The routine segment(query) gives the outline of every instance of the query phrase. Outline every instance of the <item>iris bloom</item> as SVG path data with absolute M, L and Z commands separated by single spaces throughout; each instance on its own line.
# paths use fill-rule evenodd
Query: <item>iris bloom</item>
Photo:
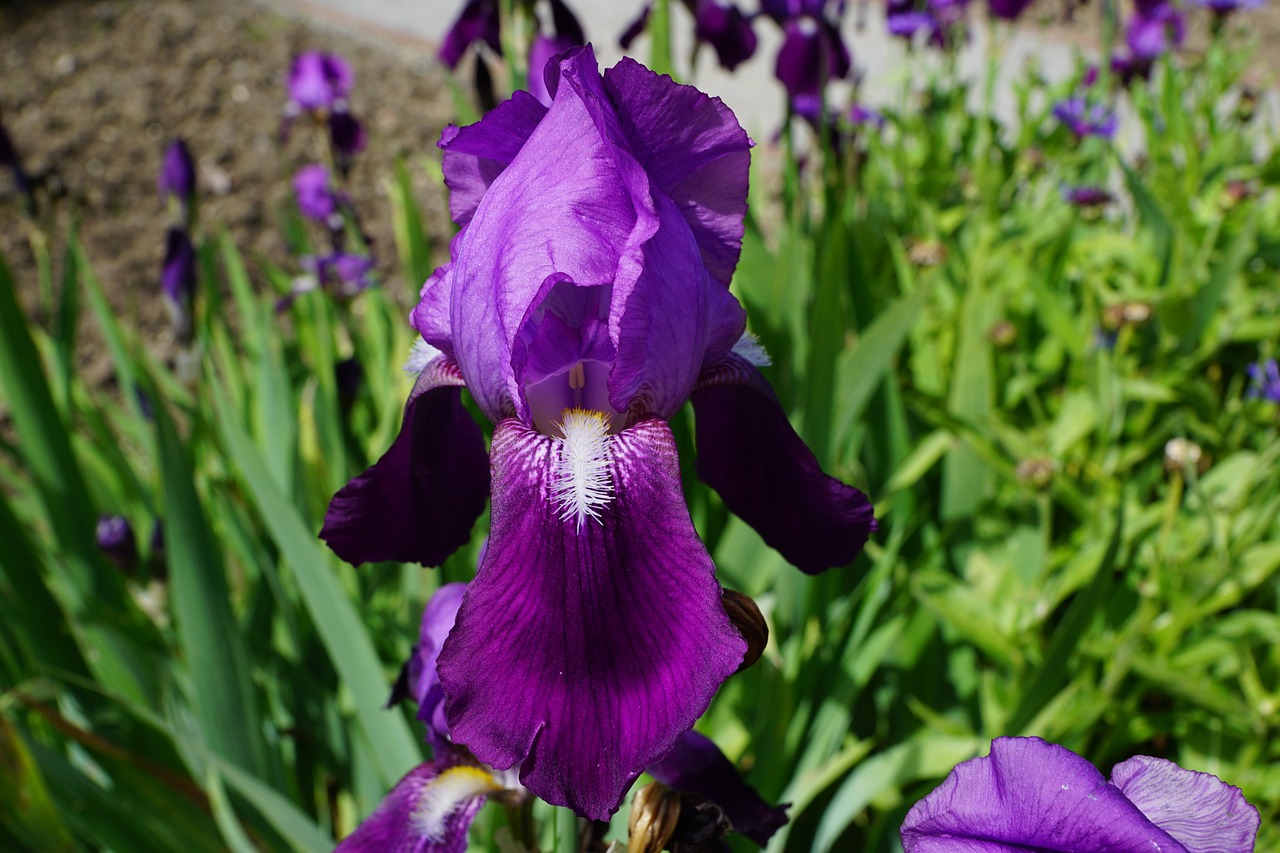
M 298 170 L 293 181 L 295 195 L 300 212 L 306 217 L 326 225 L 333 230 L 341 229 L 342 225 L 340 210 L 343 200 L 341 194 L 334 188 L 328 169 L 320 164 L 310 164 Z
M 820 94 L 828 81 L 845 78 L 852 68 L 852 57 L 839 29 L 839 18 L 843 11 L 843 4 L 831 4 L 825 0 L 762 0 L 761 9 L 783 28 L 784 40 L 775 61 L 775 75 L 786 88 L 791 97 Z
M 731 71 L 754 54 L 758 41 L 753 28 L 751 17 L 741 11 L 736 4 L 723 2 L 719 0 L 683 0 L 684 5 L 694 17 L 695 25 L 694 37 L 697 43 L 710 45 L 716 53 L 719 66 Z M 647 27 L 652 8 L 652 2 L 646 2 L 637 17 L 631 21 L 619 37 L 619 43 L 623 51 L 629 51 L 632 43 Z
M 909 810 L 900 832 L 905 853 L 1000 853 L 1025 850 L 1060 853 L 1251 853 L 1260 822 L 1258 811 L 1246 801 L 1240 790 L 1207 773 L 1186 770 L 1171 761 L 1140 755 L 1113 767 L 1110 782 L 1085 759 L 1060 746 L 1035 738 L 1005 737 L 993 741 L 990 755 L 960 763 L 940 786 Z
M 1059 102 L 1053 108 L 1053 115 L 1079 139 L 1091 135 L 1109 139 L 1114 136 L 1117 124 L 1115 114 L 1104 105 L 1099 103 L 1091 103 L 1084 98 L 1077 96 Z
M 1140 62 L 1150 62 L 1181 44 L 1185 37 L 1185 16 L 1169 2 L 1161 3 L 1139 5 L 1129 22 L 1126 34 L 1126 43 L 1133 59 Z
M 1263 398 L 1280 404 L 1280 367 L 1275 359 L 1268 359 L 1267 361 L 1249 365 L 1248 372 L 1252 380 L 1248 395 L 1257 398 Z
M 390 850 L 420 853 L 449 853 L 465 851 L 468 830 L 481 805 L 491 796 L 515 804 L 528 796 L 514 776 L 481 764 L 452 742 L 444 710 L 445 698 L 436 667 L 440 650 L 454 626 L 467 585 L 454 583 L 440 587 L 425 607 L 418 642 L 393 691 L 389 705 L 410 697 L 418 704 L 418 718 L 425 723 L 434 758 L 408 773 L 370 816 L 334 853 L 379 853 Z M 712 804 L 726 827 L 762 845 L 786 822 L 786 806 L 770 806 L 738 774 L 733 765 L 708 738 L 693 730 L 681 735 L 671 753 L 647 771 L 672 790 Z
M 339 55 L 309 50 L 299 55 L 293 60 L 288 74 L 287 89 L 290 113 L 343 111 L 354 82 L 354 74 L 348 62 Z
M 183 140 L 177 138 L 168 147 L 163 156 L 162 165 L 157 178 L 157 190 L 162 200 L 167 202 L 172 199 L 180 211 L 182 221 L 189 222 L 191 205 L 194 195 L 196 183 L 195 167 L 189 149 Z
M 540 28 L 534 35 L 529 51 L 527 89 L 545 106 L 552 102 L 546 79 L 547 64 L 552 63 L 553 74 L 556 67 L 552 61 L 554 57 L 566 50 L 585 43 L 585 36 L 580 23 L 568 6 L 560 0 L 548 0 L 552 27 L 549 33 Z
M 827 476 L 792 428 L 759 370 L 761 350 L 745 332 L 745 313 L 728 289 L 744 232 L 750 140 L 723 103 L 625 59 L 601 78 L 590 46 L 562 54 L 549 108 L 520 91 L 473 127 L 447 129 L 441 142 L 452 215 L 462 228 L 451 245 L 451 261 L 428 278 L 412 320 L 424 339 L 412 364 L 417 377 L 397 440 L 379 461 L 334 496 L 321 535 L 347 561 L 412 560 L 435 566 L 466 541 L 487 497 L 493 499 L 488 547 L 438 660 L 451 736 L 489 766 L 520 769 L 521 782 L 539 797 L 594 819 L 608 817 L 639 772 L 664 757 L 743 658 L 745 643 L 724 612 L 712 562 L 689 520 L 669 418 L 689 399 L 695 408 L 699 474 L 736 512 L 800 569 L 813 573 L 853 561 L 875 524 L 863 494 Z M 462 385 L 495 425 L 490 451 L 460 398 Z

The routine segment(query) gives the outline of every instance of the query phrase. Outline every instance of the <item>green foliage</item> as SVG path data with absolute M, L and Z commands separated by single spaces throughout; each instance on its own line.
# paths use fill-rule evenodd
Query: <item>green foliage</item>
M 1264 814 L 1259 850 L 1276 847 L 1280 792 L 1280 448 L 1276 405 L 1244 397 L 1245 367 L 1280 344 L 1280 166 L 1266 129 L 1222 106 L 1237 88 L 1243 59 L 1219 41 L 1184 69 L 1165 62 L 1127 97 L 1145 145 L 1140 158 L 1095 139 L 1076 144 L 1047 114 L 1068 88 L 1027 83 L 1013 127 L 969 108 L 969 88 L 951 78 L 924 80 L 917 103 L 802 170 L 788 162 L 780 194 L 757 181 L 735 289 L 774 363 L 764 372 L 824 467 L 875 499 L 881 528 L 856 565 L 811 578 L 791 569 L 691 475 L 690 419 L 676 418 L 692 512 L 727 585 L 755 596 L 770 622 L 771 642 L 760 664 L 728 681 L 702 723 L 767 798 L 791 802 L 791 820 L 770 849 L 894 851 L 903 814 L 953 766 L 1001 735 L 1041 734 L 1107 767 L 1137 752 L 1165 756 L 1238 784 Z M 423 601 L 441 580 L 469 578 L 479 539 L 437 573 L 406 566 L 346 567 L 315 539 L 330 495 L 391 443 L 408 389 L 398 372 L 410 338 L 394 298 L 377 290 L 340 304 L 317 292 L 299 298 L 284 323 L 273 308 L 289 277 L 266 261 L 248 264 L 226 236 L 203 241 L 195 344 L 175 365 L 159 364 L 135 331 L 113 315 L 72 230 L 42 245 L 64 245 L 55 313 L 45 329 L 23 317 L 7 267 L 0 265 L 0 657 L 0 844 L 51 850 L 328 850 L 423 756 L 418 722 L 381 704 L 415 637 Z M 413 293 L 434 262 L 406 167 L 387 179 L 405 293 Z M 93 541 L 98 514 L 123 512 L 139 534 L 139 558 L 124 568 L 107 561 Z M 92 386 L 75 372 L 74 345 L 93 323 L 114 365 L 114 386 Z M 1119 201 L 1091 214 L 1063 201 L 1060 184 L 1105 183 Z M 575 850 L 574 820 L 545 809 L 544 846 Z M 338 388 L 336 365 L 354 356 L 366 378 L 352 398 Z M 496 807 L 473 830 L 479 847 L 511 829 Z M 20 285 L 52 290 L 54 258 L 40 257 L 48 281 Z

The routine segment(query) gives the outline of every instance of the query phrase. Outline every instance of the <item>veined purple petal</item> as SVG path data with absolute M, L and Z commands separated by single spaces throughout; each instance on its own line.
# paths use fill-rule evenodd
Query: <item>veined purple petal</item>
M 461 402 L 462 379 L 455 365 L 444 356 L 427 363 L 407 401 L 401 431 L 389 450 L 372 466 L 342 488 L 331 501 L 320 536 L 341 558 L 353 564 L 391 560 L 436 566 L 470 538 L 471 527 L 482 511 L 489 489 L 489 474 L 482 432 Z
M 940 786 L 914 806 L 904 820 L 901 833 L 905 853 L 1147 853 L 1190 853 L 1186 847 L 1152 822 L 1085 759 L 1064 748 L 1036 738 L 1005 738 L 994 739 L 990 755 L 958 764 Z
M 487 794 L 496 792 L 502 788 L 486 770 L 451 759 L 421 764 L 402 778 L 368 818 L 335 848 L 335 853 L 466 853 L 468 831 Z
M 712 277 L 727 287 L 739 258 L 747 203 L 751 141 L 730 109 L 718 98 L 713 98 L 692 87 L 675 85 L 669 77 L 658 75 L 633 60 L 625 58 L 604 73 L 604 87 L 618 108 L 619 121 L 637 159 L 651 179 L 675 204 L 692 229 L 705 264 Z
M 771 806 L 761 798 L 755 789 L 744 781 L 734 766 L 710 739 L 691 729 L 681 736 L 672 750 L 663 760 L 647 769 L 648 773 L 671 789 L 704 797 L 719 806 L 736 832 L 764 847 L 772 835 L 787 822 L 786 805 Z
M 496 0 L 467 0 L 459 15 L 445 35 L 438 53 L 438 58 L 452 70 L 457 67 L 468 47 L 477 42 L 484 42 L 496 53 L 501 54 L 499 9 Z
M 1184 769 L 1171 761 L 1147 756 L 1137 756 L 1113 767 L 1110 782 L 1150 820 L 1195 853 L 1252 853 L 1260 821 L 1258 810 L 1246 801 L 1240 789 L 1228 784 L 1211 774 Z
M 823 473 L 817 459 L 795 432 L 764 377 L 742 357 L 732 355 L 706 373 L 691 397 L 696 421 L 697 470 L 700 478 L 718 492 L 728 508 L 757 530 L 765 541 L 801 570 L 812 574 L 852 562 L 876 527 L 872 506 L 863 493 Z
M 547 112 L 547 108 L 527 92 L 516 91 L 512 97 L 489 112 L 478 123 L 461 128 L 450 126 L 446 128 L 438 145 L 443 151 L 443 170 L 446 184 L 450 192 L 450 214 L 460 227 L 470 221 L 487 189 L 516 156 Z
M 519 765 L 521 783 L 551 804 L 566 805 L 591 819 L 604 819 L 616 809 L 630 784 L 645 768 L 662 758 L 706 708 L 714 692 L 741 662 L 746 645 L 724 612 L 713 566 L 690 521 L 681 490 L 676 449 L 668 426 L 660 420 L 643 421 L 608 439 L 609 498 L 595 519 L 564 519 L 551 494 L 559 443 L 510 419 L 497 425 L 492 443 L 493 497 L 491 534 L 484 560 L 466 595 L 438 661 L 452 737 L 482 761 L 501 769 Z

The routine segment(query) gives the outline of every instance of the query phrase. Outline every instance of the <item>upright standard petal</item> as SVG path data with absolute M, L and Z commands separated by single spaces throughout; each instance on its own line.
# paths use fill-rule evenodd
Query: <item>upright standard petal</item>
M 1252 853 L 1260 822 L 1258 810 L 1246 801 L 1241 790 L 1208 773 L 1187 770 L 1170 761 L 1147 756 L 1136 756 L 1113 767 L 1110 781 L 1150 820 L 1195 853 Z
M 471 527 L 482 511 L 489 489 L 489 473 L 482 432 L 461 402 L 462 380 L 455 365 L 443 355 L 426 364 L 407 401 L 401 430 L 390 449 L 370 468 L 347 484 L 332 498 L 320 536 L 341 558 L 353 564 L 391 560 L 436 566 L 470 538 Z
M 994 739 L 990 755 L 958 764 L 944 782 L 909 811 L 900 830 L 905 853 L 1150 853 L 1190 853 L 1187 848 L 1147 818 L 1088 761 L 1063 747 L 1035 738 L 1006 738 Z
M 495 431 L 492 447 L 493 495 L 491 537 L 476 579 L 471 582 L 438 662 L 452 738 L 498 769 L 520 765 L 520 781 L 539 797 L 593 819 L 604 819 L 617 808 L 629 785 L 644 769 L 662 758 L 708 706 L 712 695 L 743 658 L 745 644 L 723 610 L 712 563 L 692 525 L 682 495 L 674 441 L 664 421 L 646 420 L 608 439 L 604 473 L 594 485 L 605 488 L 607 500 L 595 503 L 595 517 L 565 516 L 555 496 L 566 491 L 556 476 L 563 460 L 561 442 L 507 419 Z
M 619 119 L 632 151 L 653 182 L 674 203 L 691 228 L 711 277 L 727 287 L 738 261 L 744 229 L 749 177 L 749 153 L 752 143 L 731 110 L 718 98 L 713 98 L 692 87 L 675 84 L 670 77 L 659 75 L 627 57 L 604 73 L 604 87 L 617 108 Z
M 460 227 L 470 221 L 484 194 L 496 178 L 514 159 L 547 112 L 547 108 L 528 92 L 517 91 L 507 100 L 489 112 L 477 123 L 460 128 L 452 126 L 446 128 L 437 146 L 443 150 L 442 167 L 446 185 L 450 192 L 449 206 L 452 218 Z
M 762 799 L 755 789 L 744 781 L 734 766 L 724 755 L 713 741 L 696 731 L 691 730 L 682 734 L 672 751 L 661 761 L 647 769 L 649 774 L 673 790 L 698 795 L 711 801 L 723 811 L 734 831 L 762 846 L 766 845 L 770 837 L 787 822 L 786 805 L 772 806 Z
M 708 371 L 691 397 L 696 419 L 697 470 L 700 478 L 718 492 L 728 508 L 757 530 L 766 543 L 803 571 L 813 574 L 852 562 L 876 527 L 872 505 L 862 492 L 823 473 L 817 459 L 794 430 L 762 375 L 744 358 L 732 354 Z

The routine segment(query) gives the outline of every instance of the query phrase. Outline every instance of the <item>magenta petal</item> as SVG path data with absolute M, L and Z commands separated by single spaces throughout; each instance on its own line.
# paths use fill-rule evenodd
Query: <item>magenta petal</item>
M 648 768 L 648 773 L 671 789 L 704 797 L 719 806 L 729 820 L 733 830 L 762 846 L 766 845 L 770 837 L 787 822 L 786 806 L 771 806 L 761 798 L 755 789 L 743 780 L 734 766 L 723 754 L 713 741 L 696 731 L 691 730 L 681 735 L 674 749 L 660 762 Z
M 762 375 L 742 358 L 731 356 L 708 373 L 691 396 L 696 416 L 697 470 L 700 478 L 718 492 L 728 508 L 757 530 L 765 541 L 801 570 L 811 574 L 850 563 L 860 553 L 870 533 L 876 529 L 873 508 L 864 493 L 825 474 L 813 454 L 796 433 Z
M 502 769 L 519 764 L 521 781 L 533 794 L 593 819 L 606 819 L 617 807 L 634 778 L 665 754 L 706 708 L 719 685 L 738 667 L 746 647 L 723 610 L 713 565 L 691 523 L 681 489 L 675 445 L 666 422 L 646 420 L 610 438 L 612 499 L 579 529 L 573 519 L 563 521 L 550 496 L 552 466 L 558 452 L 557 443 L 509 418 L 498 425 L 492 443 L 493 499 L 491 535 L 482 566 L 469 587 L 438 662 L 452 738 L 486 763 Z
M 320 536 L 340 558 L 354 564 L 390 560 L 436 566 L 470 538 L 471 527 L 484 508 L 490 478 L 482 432 L 461 402 L 461 378 L 452 362 L 441 356 L 425 366 L 406 404 L 401 430 L 390 449 L 372 466 L 341 489 L 331 501 Z
M 466 853 L 468 829 L 485 800 L 483 796 L 470 797 L 458 804 L 438 828 L 425 826 L 419 815 L 425 799 L 431 795 L 430 787 L 446 772 L 474 772 L 472 768 L 453 765 L 449 760 L 420 764 L 402 778 L 364 822 L 337 846 L 334 853 Z M 434 829 L 437 838 L 428 833 Z
M 1246 801 L 1240 789 L 1228 784 L 1211 774 L 1184 769 L 1171 761 L 1147 756 L 1137 756 L 1113 767 L 1111 781 L 1147 818 L 1196 853 L 1252 853 L 1260 821 L 1258 810 Z
M 1036 738 L 996 738 L 989 755 L 958 764 L 944 782 L 909 811 L 900 830 L 905 853 L 1149 853 L 1188 853 L 1188 849 L 1150 821 L 1118 789 L 1108 783 L 1087 760 L 1064 748 Z
M 727 287 L 740 255 L 747 201 L 750 140 L 731 110 L 718 98 L 711 97 L 690 86 L 677 85 L 668 77 L 657 74 L 626 57 L 604 73 L 605 89 L 616 104 L 623 130 L 637 158 L 655 185 L 671 198 L 692 229 L 706 267 L 713 277 Z
M 513 160 L 548 110 L 527 92 L 517 91 L 512 97 L 489 112 L 478 123 L 461 128 L 451 126 L 446 128 L 438 145 L 444 152 L 442 166 L 446 184 L 450 192 L 450 213 L 457 225 L 464 225 L 472 218 L 485 192 L 493 181 Z

